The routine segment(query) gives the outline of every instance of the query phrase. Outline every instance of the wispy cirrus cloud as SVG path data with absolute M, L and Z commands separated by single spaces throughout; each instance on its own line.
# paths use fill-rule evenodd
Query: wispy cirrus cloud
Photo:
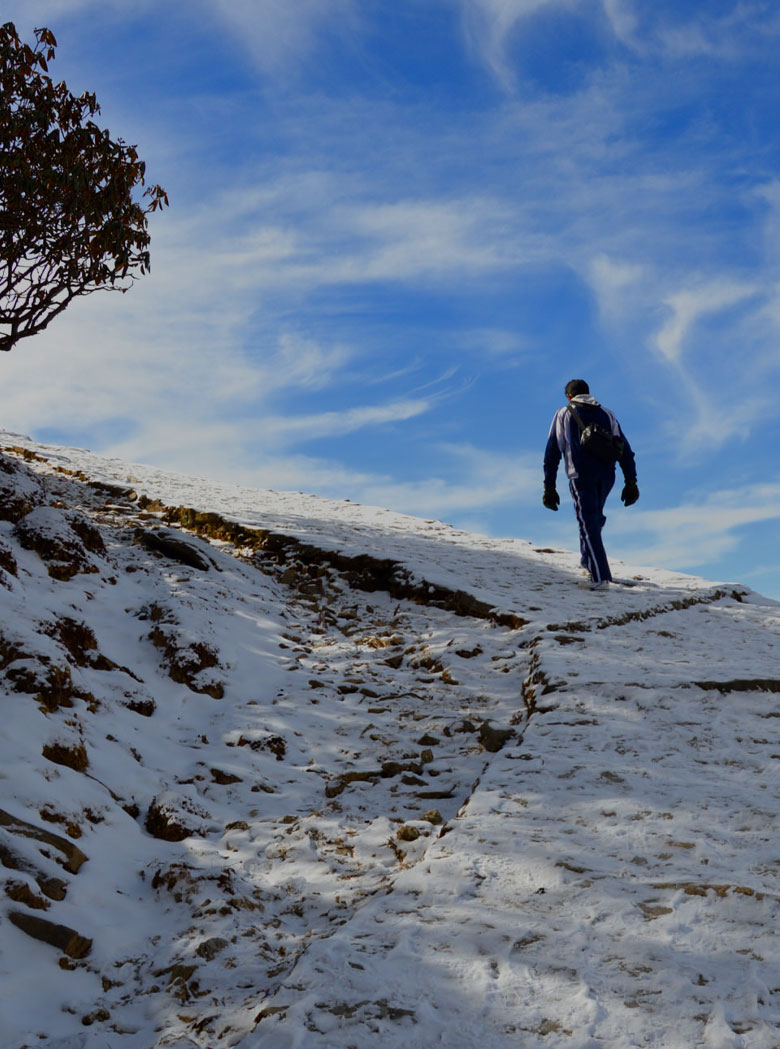
M 529 499 L 539 490 L 539 469 L 538 456 L 530 454 L 511 454 L 490 453 L 471 444 L 443 444 L 438 447 L 444 460 L 448 463 L 450 476 L 428 477 L 415 482 L 401 482 L 391 479 L 366 481 L 362 488 L 363 499 L 372 504 L 398 507 L 409 513 L 445 515 L 468 515 L 471 520 L 486 519 L 489 511 L 499 506 Z
M 3 405 L 4 427 L 26 433 L 28 419 L 35 419 L 46 440 L 101 448 L 109 456 L 166 465 L 173 469 L 271 485 L 284 476 L 288 488 L 302 482 L 300 464 L 318 462 L 329 473 L 338 472 L 336 464 L 296 456 L 295 449 L 325 438 L 341 437 L 408 422 L 429 412 L 447 391 L 434 391 L 431 395 L 396 398 L 366 396 L 363 404 L 352 402 L 341 411 L 279 410 L 304 392 L 324 391 L 341 381 L 352 356 L 340 348 L 320 346 L 311 339 L 288 335 L 256 359 L 234 345 L 190 345 L 179 352 L 158 333 L 146 340 L 132 323 L 122 336 L 115 331 L 109 344 L 102 341 L 101 309 L 88 316 L 79 310 L 59 328 L 56 338 L 38 338 L 35 345 L 3 362 L 6 387 L 14 396 Z M 304 472 L 309 484 L 319 491 L 314 466 Z M 298 462 L 295 473 L 279 463 Z M 86 376 L 80 385 L 73 382 L 74 373 Z
M 287 74 L 301 62 L 306 62 L 316 51 L 323 37 L 339 37 L 343 40 L 346 36 L 357 35 L 360 27 L 359 4 L 354 0 L 294 0 L 200 0 L 201 4 L 212 11 L 234 40 L 250 54 L 257 67 L 264 75 L 277 76 Z
M 725 59 L 731 61 L 763 49 L 768 42 L 780 35 L 780 15 L 774 6 L 756 2 L 736 2 L 723 12 L 712 12 L 708 5 L 681 20 L 668 16 L 660 21 L 656 31 L 658 44 L 670 57 L 685 59 L 695 56 Z
M 430 410 L 431 404 L 429 400 L 412 398 L 378 405 L 352 407 L 344 411 L 331 411 L 308 415 L 296 415 L 280 417 L 266 417 L 258 427 L 266 440 L 283 446 L 303 440 L 307 441 L 325 437 L 348 435 L 368 427 L 403 422 L 421 415 Z
M 599 309 L 608 321 L 616 319 L 620 321 L 628 315 L 641 292 L 642 282 L 647 273 L 641 262 L 631 262 L 618 259 L 602 253 L 591 259 L 587 265 L 586 273 L 588 282 L 596 297 Z
M 617 556 L 645 564 L 655 564 L 691 569 L 719 559 L 739 546 L 742 541 L 740 530 L 755 524 L 780 519 L 780 483 L 768 483 L 715 491 L 699 500 L 660 510 L 642 510 L 639 504 L 631 509 L 630 515 L 615 515 L 610 521 L 610 532 L 615 535 L 615 551 Z M 629 545 L 620 539 L 629 533 L 632 537 Z
M 99 6 L 106 8 L 118 8 L 121 4 L 121 0 L 88 0 L 7 0 L 4 4 L 4 14 L 6 18 L 17 23 L 17 30 L 22 26 L 33 25 L 38 26 L 42 24 L 53 25 L 55 21 L 69 18 L 74 15 L 78 15 L 92 8 Z
M 759 2 L 737 2 L 718 13 L 709 4 L 691 5 L 691 9 L 670 7 L 645 3 L 640 0 L 570 0 L 460 0 L 461 16 L 465 40 L 470 53 L 490 71 L 499 85 L 509 94 L 517 88 L 518 71 L 513 64 L 510 51 L 513 39 L 539 12 L 554 12 L 585 17 L 599 11 L 608 30 L 614 38 L 636 55 L 661 57 L 673 61 L 686 60 L 695 56 L 730 61 L 763 51 L 767 41 L 780 36 L 780 14 L 769 5 Z
M 300 62 L 306 61 L 317 48 L 323 37 L 356 33 L 360 24 L 358 3 L 354 0 L 330 0 L 325 4 L 317 0 L 217 0 L 167 0 L 169 9 L 177 8 L 188 17 L 210 15 L 229 37 L 251 56 L 262 73 L 273 76 L 288 71 Z M 112 17 L 135 17 L 145 9 L 154 10 L 157 6 L 156 0 L 135 0 L 131 6 L 124 0 L 5 0 L 3 14 L 25 26 L 45 24 L 53 26 L 73 17 L 97 10 Z
M 525 20 L 542 9 L 561 6 L 574 7 L 580 0 L 460 0 L 462 24 L 467 44 L 472 54 L 486 65 L 501 86 L 510 91 L 515 87 L 515 75 L 506 52 L 511 36 Z
M 383 190 L 360 177 L 349 179 L 353 199 L 346 203 L 344 181 L 329 173 L 310 173 L 286 178 L 266 186 L 260 195 L 236 185 L 202 216 L 202 230 L 196 230 L 190 218 L 181 233 L 209 241 L 209 254 L 201 261 L 234 289 L 302 288 L 395 281 L 406 283 L 447 281 L 510 268 L 533 256 L 535 238 L 519 238 L 515 205 L 490 196 L 467 192 L 440 197 L 383 199 Z
M 633 0 L 602 0 L 604 12 L 611 28 L 617 38 L 622 42 L 631 46 L 636 46 L 638 19 L 637 14 Z
M 681 361 L 686 339 L 699 319 L 720 313 L 758 293 L 760 289 L 755 284 L 735 283 L 724 281 L 708 282 L 692 288 L 679 291 L 669 296 L 664 302 L 671 314 L 655 336 L 655 346 L 666 361 L 676 365 Z

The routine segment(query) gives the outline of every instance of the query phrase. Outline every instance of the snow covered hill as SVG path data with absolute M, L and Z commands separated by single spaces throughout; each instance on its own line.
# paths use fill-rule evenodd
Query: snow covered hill
M 0 684 L 2 688 L 0 860 L 5 891 L 0 908 L 0 1049 L 218 1049 L 430 1049 L 593 1049 L 643 1046 L 774 1049 L 780 1046 L 780 846 L 777 835 L 780 753 L 780 605 L 739 586 L 618 564 L 623 583 L 602 596 L 578 589 L 576 554 L 458 532 L 438 522 L 291 493 L 259 492 L 176 476 L 0 433 Z

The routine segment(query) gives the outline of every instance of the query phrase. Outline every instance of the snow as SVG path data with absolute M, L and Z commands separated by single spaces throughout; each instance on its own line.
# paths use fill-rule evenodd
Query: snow
M 32 826 L 32 837 L 0 822 L 0 855 L 7 894 L 0 910 L 0 1049 L 141 1049 L 427 1047 L 771 1049 L 780 1045 L 778 766 L 780 605 L 743 587 L 646 567 L 612 565 L 622 582 L 603 595 L 579 589 L 577 554 L 457 531 L 444 524 L 312 496 L 223 486 L 0 433 L 3 504 L 12 520 L 0 520 L 0 674 L 5 716 L 0 742 L 1 811 Z M 285 540 L 254 551 L 176 529 L 174 515 L 138 497 L 196 509 Z M 11 923 L 12 911 L 66 926 L 93 942 L 85 957 L 70 957 Z M 154 528 L 200 553 L 202 568 L 151 548 L 144 538 Z M 34 836 L 40 830 L 70 842 L 88 857 L 76 872 L 63 867 L 62 847 Z M 368 584 L 354 568 L 360 558 L 395 564 Z M 67 567 L 35 539 L 70 545 Z M 46 877 L 66 883 L 64 899 L 45 895 Z M 62 752 L 87 756 L 83 769 L 60 763 Z M 475 599 L 470 615 L 457 614 L 458 592 Z M 154 813 L 176 840 L 155 837 Z M 105 550 L 86 541 L 97 528 Z

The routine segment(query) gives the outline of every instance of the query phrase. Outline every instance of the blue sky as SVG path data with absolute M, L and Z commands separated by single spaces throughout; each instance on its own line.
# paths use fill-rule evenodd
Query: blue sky
M 52 28 L 60 47 L 51 71 L 74 91 L 95 91 L 110 132 L 138 145 L 152 181 L 165 185 L 172 207 L 152 218 L 152 271 L 126 295 L 96 294 L 74 305 L 44 333 L 2 358 L 1 425 L 36 438 L 258 487 L 298 490 L 381 505 L 484 532 L 576 548 L 576 535 L 567 493 L 557 516 L 541 509 L 541 459 L 549 424 L 569 378 L 586 377 L 595 396 L 617 413 L 637 453 L 641 500 L 627 511 L 612 494 L 605 537 L 610 554 L 747 584 L 780 599 L 780 465 L 780 130 L 780 9 L 770 0 L 281 0 L 4 0 L 3 13 L 29 40 L 36 24 Z

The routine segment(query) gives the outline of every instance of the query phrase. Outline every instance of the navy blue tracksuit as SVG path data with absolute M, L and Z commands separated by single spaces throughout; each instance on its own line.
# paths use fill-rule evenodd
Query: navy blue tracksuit
M 559 462 L 563 457 L 579 529 L 582 566 L 589 570 L 593 582 L 608 581 L 612 578 L 601 535 L 605 523 L 604 506 L 615 481 L 615 468 L 596 459 L 580 446 L 580 430 L 569 409 L 566 405 L 558 411 L 553 419 L 544 456 L 544 481 L 546 486 L 555 487 Z M 625 445 L 620 463 L 626 482 L 637 481 L 634 454 L 614 414 L 589 395 L 579 394 L 571 402 L 584 424 L 597 423 L 609 431 L 623 438 Z

